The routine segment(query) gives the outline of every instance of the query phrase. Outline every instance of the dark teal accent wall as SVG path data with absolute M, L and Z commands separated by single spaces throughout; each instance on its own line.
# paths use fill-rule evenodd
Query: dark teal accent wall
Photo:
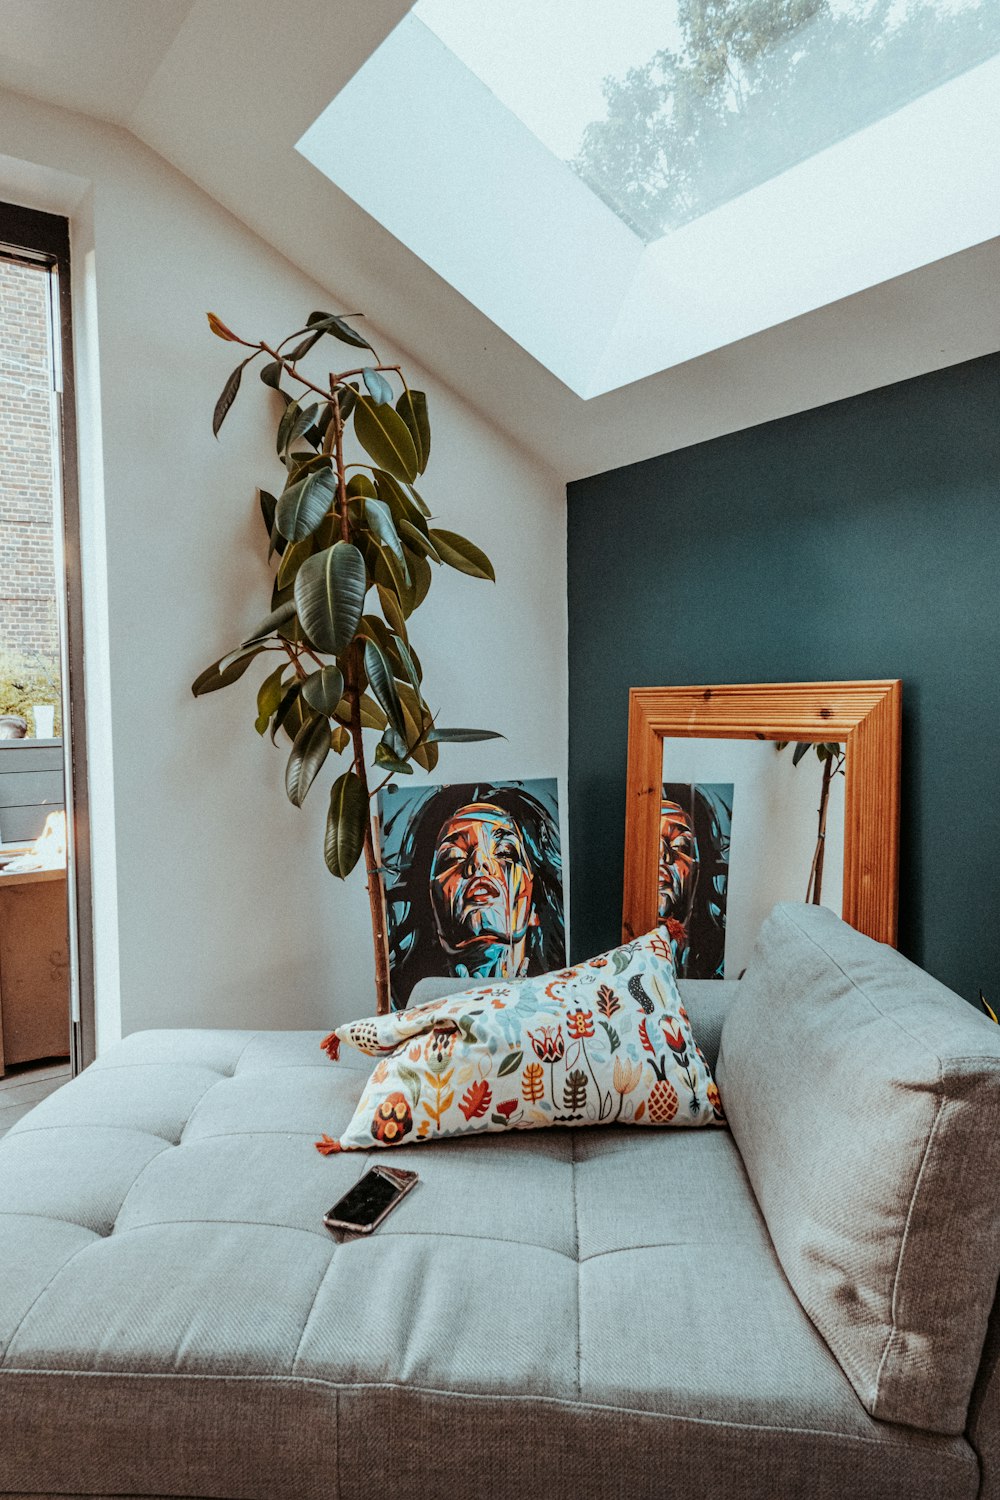
M 903 952 L 971 1001 L 981 987 L 1000 1006 L 1000 354 L 960 365 L 569 485 L 569 784 L 573 954 L 576 959 L 616 944 L 620 934 L 628 688 L 647 685 L 882 678 L 903 678 L 900 946 Z

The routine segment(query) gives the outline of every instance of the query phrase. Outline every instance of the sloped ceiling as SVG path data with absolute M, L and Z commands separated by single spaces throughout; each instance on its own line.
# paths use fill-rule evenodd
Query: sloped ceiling
M 1000 347 L 1000 241 L 994 240 L 588 402 L 573 393 L 295 152 L 301 135 L 410 8 L 408 0 L 328 0 L 321 6 L 297 0 L 70 0 L 0 0 L 0 85 L 107 120 L 130 130 L 331 292 L 344 310 L 363 310 L 377 326 L 568 481 L 977 356 Z

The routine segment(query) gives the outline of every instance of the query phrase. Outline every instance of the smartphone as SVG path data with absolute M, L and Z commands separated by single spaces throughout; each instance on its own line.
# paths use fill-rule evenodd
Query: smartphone
M 324 1224 L 329 1228 L 364 1234 L 373 1232 L 405 1194 L 415 1186 L 419 1175 L 413 1171 L 379 1164 L 368 1170 L 331 1208 L 324 1217 Z

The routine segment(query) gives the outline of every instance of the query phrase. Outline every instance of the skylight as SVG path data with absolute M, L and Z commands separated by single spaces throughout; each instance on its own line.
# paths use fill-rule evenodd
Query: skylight
M 583 398 L 662 370 L 1000 234 L 1000 0 L 642 0 L 620 0 L 612 7 L 589 0 L 420 0 L 300 140 L 298 149 L 353 199 Z
M 1000 3 L 995 0 L 745 0 L 722 5 L 689 0 L 620 0 L 612 10 L 586 0 L 507 0 L 500 6 L 470 4 L 468 0 L 419 0 L 413 12 L 555 156 L 569 163 L 591 189 L 647 243 L 729 200 L 1000 52 Z

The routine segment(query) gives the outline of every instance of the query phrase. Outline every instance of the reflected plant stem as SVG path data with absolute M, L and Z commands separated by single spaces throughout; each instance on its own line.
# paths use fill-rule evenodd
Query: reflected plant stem
M 805 899 L 807 903 L 820 905 L 825 855 L 827 822 L 829 806 L 830 788 L 834 774 L 841 769 L 843 762 L 843 755 L 835 759 L 832 755 L 823 761 L 821 795 L 818 813 L 818 825 L 817 842 L 812 861 Z

